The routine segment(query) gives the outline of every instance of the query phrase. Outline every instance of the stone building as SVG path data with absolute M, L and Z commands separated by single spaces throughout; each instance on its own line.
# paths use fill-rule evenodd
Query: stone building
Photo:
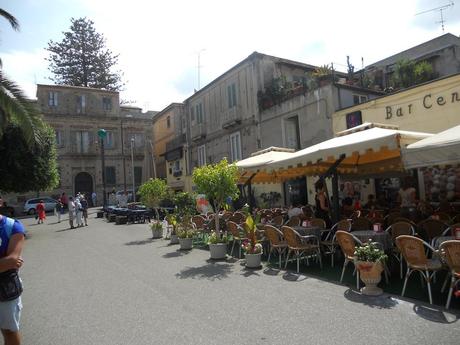
M 151 128 L 152 118 L 155 112 L 143 112 L 140 108 L 125 106 L 120 106 L 119 92 L 81 87 L 50 85 L 37 85 L 37 101 L 47 123 L 55 129 L 60 177 L 60 185 L 56 190 L 46 193 L 57 198 L 63 191 L 70 195 L 74 195 L 79 192 L 90 194 L 95 190 L 101 205 L 103 197 L 102 169 L 100 140 L 97 134 L 98 129 L 105 129 L 107 134 L 104 141 L 106 188 L 107 193 L 113 190 L 119 191 L 133 189 L 133 183 L 137 189 L 141 183 L 152 176 L 153 170 L 153 160 L 151 138 Z

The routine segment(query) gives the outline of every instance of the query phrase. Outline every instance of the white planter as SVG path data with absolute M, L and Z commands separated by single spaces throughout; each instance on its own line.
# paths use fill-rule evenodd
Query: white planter
M 191 250 L 192 248 L 192 238 L 179 238 L 180 249 L 183 250 Z
M 151 229 L 152 233 L 152 238 L 161 238 L 162 236 L 162 229 Z
M 261 265 L 261 259 L 262 253 L 254 254 L 247 254 L 246 252 L 245 256 L 246 260 L 245 266 L 248 268 L 259 268 Z
M 170 244 L 178 244 L 179 242 L 179 240 L 177 235 L 171 234 L 170 239 Z
M 216 244 L 209 244 L 210 254 L 211 259 L 215 259 L 216 260 L 221 259 L 225 259 L 227 254 L 227 244 L 225 243 L 218 243 Z

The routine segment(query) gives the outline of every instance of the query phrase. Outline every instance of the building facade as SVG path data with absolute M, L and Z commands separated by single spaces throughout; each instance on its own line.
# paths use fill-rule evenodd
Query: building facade
M 79 192 L 90 195 L 95 190 L 101 205 L 103 196 L 102 168 L 100 139 L 97 134 L 98 129 L 105 129 L 107 134 L 104 144 L 106 192 L 137 189 L 142 182 L 152 176 L 151 123 L 154 112 L 143 113 L 140 108 L 119 106 L 119 92 L 79 87 L 48 85 L 37 85 L 37 101 L 46 122 L 56 131 L 56 137 L 60 183 L 59 188 L 47 193 L 57 198 L 63 191 L 72 196 Z

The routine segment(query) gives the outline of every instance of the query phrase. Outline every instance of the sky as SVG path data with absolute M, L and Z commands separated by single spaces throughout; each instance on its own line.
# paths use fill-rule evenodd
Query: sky
M 0 18 L 0 56 L 5 74 L 20 85 L 29 97 L 36 98 L 36 84 L 51 84 L 46 48 L 49 41 L 62 41 L 64 31 L 69 31 L 71 18 L 86 17 L 94 21 L 96 30 L 105 36 L 107 47 L 120 56 L 117 68 L 123 72 L 124 89 L 120 98 L 146 110 L 160 111 L 173 102 L 182 102 L 198 88 L 198 56 L 200 60 L 199 78 L 201 88 L 256 51 L 313 65 L 333 64 L 339 70 L 346 71 L 346 55 L 357 70 L 367 65 L 444 34 L 441 28 L 439 10 L 416 14 L 451 3 L 455 4 L 444 11 L 445 32 L 460 36 L 460 1 L 440 0 L 390 0 L 382 1 L 368 0 L 330 1 L 286 0 L 235 0 L 231 1 L 185 0 L 154 1 L 142 0 L 121 1 L 117 0 L 0 0 L 0 7 L 14 15 L 20 22 L 20 32 L 15 32 L 4 19 Z

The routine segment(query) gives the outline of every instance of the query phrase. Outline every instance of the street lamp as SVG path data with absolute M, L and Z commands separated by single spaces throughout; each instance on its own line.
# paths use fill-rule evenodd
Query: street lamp
M 134 147 L 135 139 L 133 138 L 131 138 L 131 151 L 132 169 L 132 175 L 133 193 L 133 201 L 136 202 L 136 195 L 135 186 L 134 163 Z
M 97 133 L 100 139 L 101 153 L 102 173 L 103 193 L 103 207 L 106 208 L 107 204 L 106 189 L 105 168 L 104 144 L 104 140 L 107 135 L 107 133 L 105 129 L 99 129 Z

